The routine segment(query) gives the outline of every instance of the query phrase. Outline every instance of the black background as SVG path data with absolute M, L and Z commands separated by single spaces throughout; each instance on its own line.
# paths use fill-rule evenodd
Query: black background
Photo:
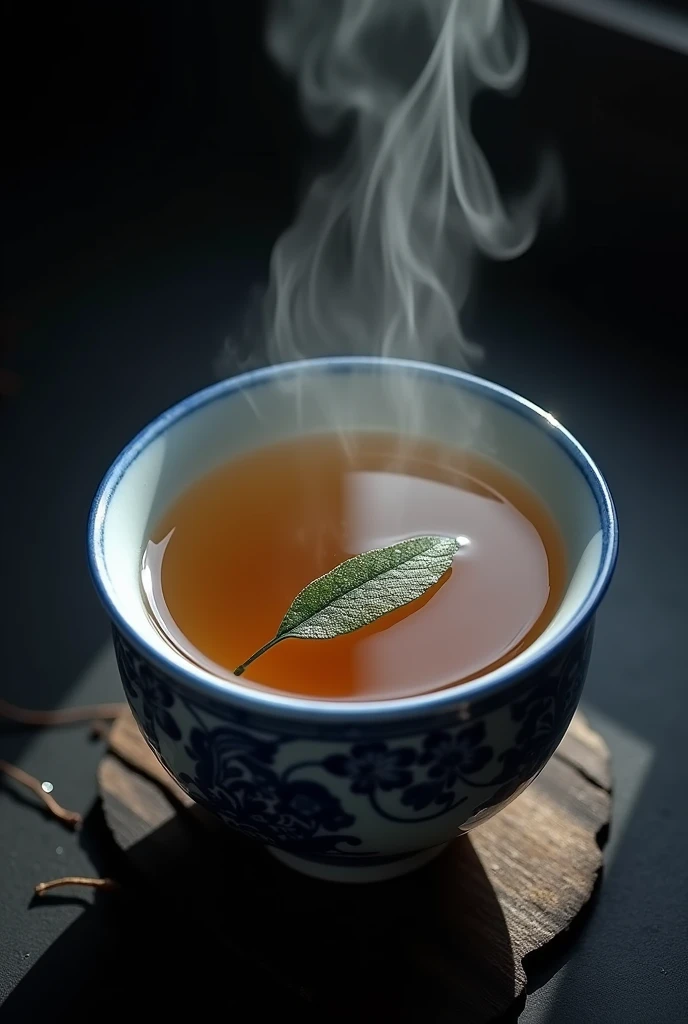
M 2 16 L 2 310 L 0 363 L 22 378 L 18 395 L 0 400 L 0 687 L 7 699 L 36 707 L 118 698 L 121 690 L 107 653 L 108 626 L 91 589 L 84 556 L 85 520 L 92 495 L 106 466 L 136 430 L 169 404 L 213 379 L 213 363 L 252 283 L 264 277 L 271 244 L 290 218 L 313 147 L 300 125 L 293 97 L 262 55 L 262 4 L 204 1 L 193 4 L 4 4 Z M 489 354 L 481 371 L 553 410 L 591 451 L 610 481 L 619 509 L 623 537 L 619 569 L 601 614 L 585 705 L 614 750 L 616 811 L 607 871 L 592 914 L 572 943 L 534 969 L 524 1022 L 670 1024 L 688 1018 L 688 889 L 686 620 L 685 483 L 686 400 L 681 366 L 688 322 L 685 303 L 688 224 L 688 59 L 534 6 L 524 6 L 531 32 L 531 63 L 525 91 L 516 102 L 487 99 L 478 104 L 475 128 L 505 183 L 527 174 L 536 140 L 554 142 L 569 180 L 567 213 L 520 262 L 487 268 L 471 303 L 470 324 Z M 260 1019 L 270 1006 L 267 994 L 233 975 L 214 937 L 189 933 L 168 906 L 87 896 L 30 904 L 33 883 L 58 874 L 114 870 L 100 841 L 97 809 L 79 840 L 33 810 L 15 786 L 0 790 L 0 991 L 2 1020 L 87 1019 L 106 1008 L 173 1014 L 188 1005 L 203 1013 L 219 991 L 227 1013 L 239 1007 Z M 63 803 L 86 811 L 93 805 L 98 749 L 78 730 L 37 735 L 2 729 L 0 755 L 53 782 Z

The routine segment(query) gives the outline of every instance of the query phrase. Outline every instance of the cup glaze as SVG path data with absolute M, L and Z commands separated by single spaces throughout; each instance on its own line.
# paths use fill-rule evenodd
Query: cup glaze
M 281 861 L 315 877 L 344 881 L 374 881 L 406 873 L 431 859 L 449 842 L 489 818 L 517 796 L 542 770 L 561 740 L 578 705 L 591 654 L 595 613 L 614 571 L 618 542 L 617 519 L 608 486 L 590 457 L 554 417 L 502 387 L 461 372 L 409 361 L 366 358 L 328 358 L 281 365 L 238 376 L 194 394 L 157 418 L 123 450 L 105 476 L 93 502 L 88 529 L 89 562 L 95 586 L 112 621 L 115 652 L 127 700 L 148 744 L 184 790 L 233 828 L 267 845 Z M 217 677 L 185 659 L 161 637 L 147 615 L 140 588 L 141 556 L 152 526 L 175 498 L 200 476 L 241 452 L 288 437 L 332 429 L 333 415 L 342 429 L 403 431 L 478 451 L 524 479 L 549 507 L 564 539 L 569 566 L 567 591 L 551 624 L 528 649 L 501 667 L 469 683 L 413 697 L 371 702 L 339 702 L 292 697 Z

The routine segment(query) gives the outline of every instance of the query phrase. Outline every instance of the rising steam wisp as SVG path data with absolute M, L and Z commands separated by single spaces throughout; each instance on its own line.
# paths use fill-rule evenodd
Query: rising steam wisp
M 268 24 L 268 50 L 284 72 L 295 77 L 304 114 L 313 130 L 324 135 L 348 124 L 351 138 L 341 165 L 313 181 L 294 222 L 273 247 L 268 290 L 262 304 L 263 359 L 273 362 L 330 354 L 393 355 L 465 366 L 478 351 L 461 332 L 460 313 L 469 290 L 473 260 L 478 251 L 498 260 L 518 256 L 530 245 L 556 176 L 546 163 L 530 193 L 509 207 L 501 198 L 486 160 L 471 131 L 470 114 L 473 97 L 481 89 L 512 91 L 523 77 L 527 61 L 527 35 L 516 9 L 503 0 L 274 0 Z

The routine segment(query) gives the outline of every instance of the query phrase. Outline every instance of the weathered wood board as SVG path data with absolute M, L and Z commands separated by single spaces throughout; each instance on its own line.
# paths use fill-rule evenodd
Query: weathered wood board
M 149 750 L 129 714 L 114 724 L 109 751 L 99 766 L 99 783 L 106 818 L 116 842 L 145 882 L 166 891 L 181 911 L 227 944 L 228 983 L 238 1000 L 245 968 L 271 985 L 331 1022 L 355 1017 L 358 1023 L 389 1021 L 484 1023 L 502 1016 L 526 990 L 524 959 L 565 931 L 589 900 L 602 864 L 601 847 L 610 820 L 611 794 L 608 748 L 579 712 L 554 757 L 536 781 L 507 808 L 466 837 L 457 840 L 436 861 L 415 873 L 393 881 L 361 886 L 336 885 L 308 879 L 280 865 L 266 851 L 218 826 L 183 794 Z

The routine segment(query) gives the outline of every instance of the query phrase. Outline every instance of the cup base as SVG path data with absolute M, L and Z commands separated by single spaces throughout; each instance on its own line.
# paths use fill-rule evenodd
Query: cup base
M 320 880 L 347 883 L 368 883 L 389 880 L 409 873 L 427 864 L 440 854 L 448 844 L 444 844 L 432 848 L 390 859 L 385 862 L 369 863 L 362 862 L 344 865 L 296 855 L 272 847 L 268 850 L 276 859 L 286 866 L 306 875 Z

